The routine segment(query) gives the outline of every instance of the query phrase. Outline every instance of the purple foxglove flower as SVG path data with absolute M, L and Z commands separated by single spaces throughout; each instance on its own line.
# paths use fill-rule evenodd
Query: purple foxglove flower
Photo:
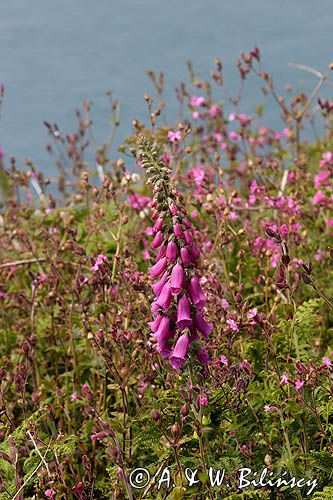
M 205 338 L 207 340 L 212 330 L 212 325 L 211 323 L 207 323 L 203 316 L 198 310 L 195 316 L 195 325 Z
M 169 333 L 170 321 L 169 317 L 165 316 L 163 316 L 159 326 L 157 330 L 154 334 L 153 336 L 159 341 L 161 341 L 169 338 Z
M 167 261 L 166 257 L 161 258 L 156 264 L 151 267 L 149 271 L 151 277 L 156 277 L 163 273 L 165 270 L 167 266 Z
M 170 305 L 172 297 L 171 293 L 170 284 L 169 282 L 166 282 L 163 287 L 156 301 L 159 306 L 166 310 Z
M 188 249 L 186 247 L 182 247 L 180 251 L 182 261 L 185 266 L 189 266 L 191 263 L 192 262 L 191 259 Z
M 174 337 L 176 333 L 174 330 L 170 330 L 172 331 L 169 331 L 168 335 L 158 340 L 157 346 L 157 350 L 161 355 L 163 358 L 167 358 L 170 355 L 172 347 L 172 344 L 169 343 L 170 339 L 174 338 Z
M 200 252 L 194 243 L 193 243 L 189 246 L 189 250 L 194 259 L 198 259 L 200 256 Z
M 157 261 L 164 257 L 166 254 L 166 245 L 162 245 L 164 246 L 161 246 L 157 255 L 156 259 Z
M 176 260 L 177 256 L 177 247 L 176 243 L 172 240 L 168 242 L 166 250 L 166 256 L 169 261 L 173 262 Z
M 158 329 L 160 324 L 163 317 L 164 316 L 158 315 L 154 321 L 148 323 L 153 333 L 155 333 Z
M 152 285 L 153 293 L 154 291 L 155 296 L 158 296 L 160 293 L 167 280 L 168 276 L 168 272 L 166 270 L 158 282 Z
M 153 232 L 156 233 L 162 229 L 163 225 L 163 219 L 159 218 L 158 218 L 155 223 L 153 227 Z
M 171 278 L 170 282 L 171 286 L 171 294 L 175 296 L 179 294 L 182 291 L 183 287 L 184 275 L 183 268 L 180 263 L 176 263 L 176 264 L 173 268 L 171 274 Z
M 177 326 L 178 326 L 180 330 L 182 330 L 186 327 L 192 324 L 192 321 L 190 313 L 190 306 L 189 301 L 186 295 L 185 294 L 179 299 L 178 303 L 177 312 Z
M 151 311 L 153 315 L 157 314 L 160 308 L 160 307 L 156 302 L 155 300 L 153 303 L 152 301 L 151 307 Z
M 165 341 L 158 342 L 157 346 L 157 350 L 163 358 L 168 358 L 171 352 L 171 347 L 168 341 L 169 340 Z
M 190 284 L 188 290 L 192 303 L 199 309 L 201 310 L 204 306 L 206 302 L 206 298 L 201 288 L 197 275 L 196 275 L 191 279 Z
M 182 365 L 184 364 L 186 356 L 188 352 L 190 344 L 188 335 L 189 334 L 185 333 L 179 337 L 173 350 L 172 354 L 169 359 L 171 364 L 173 368 L 177 369 Z
M 182 238 L 183 236 L 183 231 L 181 225 L 179 223 L 175 223 L 177 224 L 174 224 L 173 229 L 174 233 L 177 238 Z
M 164 237 L 162 232 L 160 231 L 158 231 L 155 236 L 153 240 L 152 245 L 153 248 L 157 248 L 162 244 Z
M 192 236 L 190 232 L 191 231 L 186 230 L 184 233 L 184 238 L 187 245 L 190 245 L 192 242 L 193 241 Z

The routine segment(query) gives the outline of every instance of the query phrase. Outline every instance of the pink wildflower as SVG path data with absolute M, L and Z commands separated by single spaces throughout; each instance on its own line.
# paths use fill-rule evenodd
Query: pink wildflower
M 297 391 L 301 391 L 300 390 L 303 386 L 305 382 L 301 380 L 298 379 L 295 383 L 295 387 Z
M 171 131 L 169 131 L 167 135 L 169 141 L 172 142 L 180 141 L 182 138 L 181 130 L 180 132 L 179 130 L 175 132 Z
M 313 204 L 315 205 L 319 204 L 326 198 L 324 194 L 320 189 L 313 197 L 312 200 Z
M 206 101 L 204 97 L 202 96 L 196 97 L 198 96 L 192 96 L 190 100 L 190 105 L 196 107 L 204 106 L 206 103 Z
M 204 406 L 208 407 L 208 399 L 206 395 L 204 394 L 200 394 L 197 399 L 197 402 L 199 407 Z
M 212 106 L 209 110 L 209 114 L 211 118 L 213 118 L 217 117 L 220 113 L 221 111 L 219 107 L 217 106 Z
M 323 171 L 322 171 L 314 177 L 314 187 L 317 189 L 321 187 L 322 186 L 326 186 L 330 184 L 331 173 L 329 170 L 325 170 Z
M 264 411 L 266 412 L 275 413 L 279 411 L 277 407 L 275 406 L 266 406 L 268 405 L 264 406 Z
M 324 357 L 323 357 L 322 361 L 324 366 L 325 366 L 331 370 L 333 366 L 332 361 L 326 356 Z
M 95 264 L 90 268 L 92 271 L 96 271 L 100 270 L 103 266 L 103 264 L 108 263 L 108 257 L 102 254 L 99 254 L 96 260 L 95 259 Z
M 227 366 L 229 364 L 228 359 L 225 355 L 221 355 L 220 360 L 222 364 Z
M 244 457 L 248 456 L 248 449 L 247 444 L 246 446 L 245 444 L 241 446 L 241 449 L 243 456 L 246 456 Z
M 252 309 L 247 315 L 247 318 L 250 319 L 251 319 L 257 316 L 258 313 L 257 308 Z
M 238 326 L 234 320 L 232 319 L 228 319 L 226 322 L 229 326 L 231 329 L 232 330 L 238 332 L 239 330 Z
M 76 401 L 78 397 L 77 394 L 77 393 L 75 390 L 71 395 L 70 399 L 71 399 L 72 402 Z

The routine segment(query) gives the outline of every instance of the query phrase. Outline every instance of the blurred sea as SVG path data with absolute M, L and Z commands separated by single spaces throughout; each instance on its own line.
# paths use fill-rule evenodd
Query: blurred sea
M 333 0 L 281 0 L 277 2 L 262 0 L 167 0 L 100 0 L 93 2 L 86 0 L 12 0 L 2 3 L 0 11 L 0 82 L 5 85 L 6 93 L 0 124 L 0 144 L 7 157 L 14 154 L 20 167 L 25 157 L 31 157 L 46 174 L 53 174 L 53 164 L 44 147 L 48 137 L 42 121 L 57 122 L 62 131 L 69 133 L 74 130 L 75 120 L 74 109 L 80 107 L 83 100 L 91 100 L 93 104 L 92 114 L 98 141 L 102 143 L 108 135 L 109 105 L 104 93 L 110 89 L 121 102 L 121 125 L 118 130 L 116 144 L 131 130 L 131 122 L 134 117 L 147 120 L 146 104 L 143 98 L 145 92 L 152 92 L 152 86 L 145 72 L 148 68 L 165 73 L 166 90 L 164 97 L 167 103 L 167 120 L 176 120 L 178 107 L 174 89 L 179 82 L 187 79 L 186 61 L 191 59 L 202 77 L 208 76 L 217 55 L 223 60 L 226 85 L 232 95 L 238 89 L 239 79 L 234 63 L 241 51 L 247 52 L 256 45 L 261 49 L 264 68 L 272 72 L 279 93 L 285 93 L 285 84 L 289 83 L 308 92 L 316 83 L 316 77 L 287 65 L 292 62 L 313 66 L 324 72 L 333 59 Z M 247 84 L 242 106 L 242 112 L 253 112 L 263 98 L 259 90 L 259 82 L 252 78 Z M 265 124 L 280 129 L 279 113 L 274 102 L 269 99 L 265 109 Z M 333 95 L 332 87 L 326 87 L 323 95 Z M 113 155 L 116 159 L 120 155 L 114 151 Z

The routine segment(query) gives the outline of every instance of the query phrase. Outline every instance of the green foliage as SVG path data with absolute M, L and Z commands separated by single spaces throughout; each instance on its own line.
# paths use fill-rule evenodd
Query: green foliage
M 225 496 L 226 500 L 270 500 L 270 493 L 266 491 L 267 492 L 261 491 L 250 491 L 252 492 L 246 492 L 237 494 L 233 494 L 230 496 L 226 497 Z
M 312 498 L 314 499 L 312 500 L 332 500 L 333 496 L 333 486 L 328 486 L 323 489 L 323 490 L 319 492 L 315 492 Z

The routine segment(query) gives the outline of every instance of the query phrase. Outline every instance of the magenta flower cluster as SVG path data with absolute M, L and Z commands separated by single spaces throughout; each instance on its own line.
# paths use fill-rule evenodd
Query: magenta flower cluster
M 150 309 L 155 319 L 150 324 L 152 335 L 156 339 L 158 352 L 164 357 L 168 357 L 171 364 L 176 369 L 185 363 L 186 358 L 192 344 L 197 357 L 201 363 L 206 363 L 209 358 L 207 351 L 202 346 L 202 338 L 208 339 L 213 326 L 204 319 L 203 310 L 206 304 L 206 297 L 201 287 L 197 270 L 200 253 L 193 239 L 193 230 L 191 222 L 187 218 L 186 211 L 179 201 L 176 190 L 170 185 L 168 168 L 160 161 L 152 166 L 154 158 L 150 158 L 148 163 L 147 154 L 143 156 L 143 166 L 151 166 L 146 171 L 153 174 L 148 182 L 154 182 L 152 206 L 153 210 L 152 218 L 155 222 L 153 228 L 154 238 L 151 246 L 159 251 L 156 258 L 156 262 L 149 270 L 151 278 L 158 278 L 152 286 L 155 297 Z

